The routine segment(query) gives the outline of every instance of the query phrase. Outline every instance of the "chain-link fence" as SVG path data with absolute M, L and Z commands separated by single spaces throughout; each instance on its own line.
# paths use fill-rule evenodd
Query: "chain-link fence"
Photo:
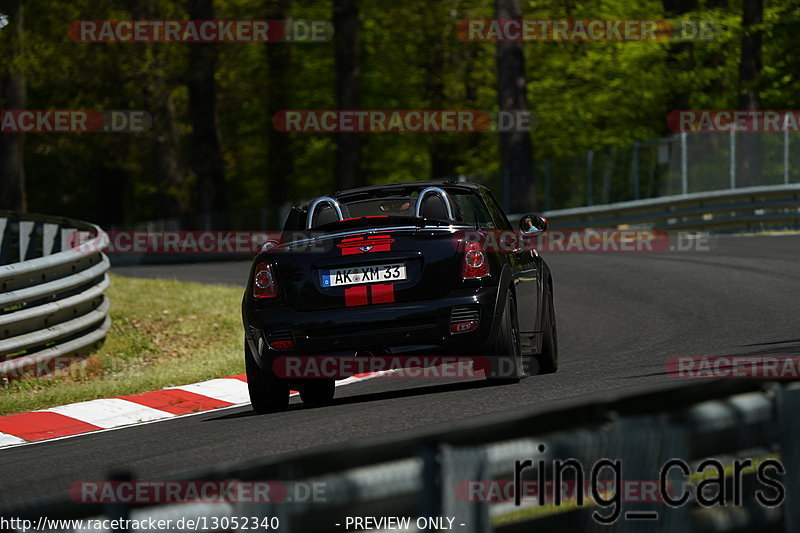
M 800 159 L 797 149 L 800 145 L 800 133 L 716 133 L 698 132 L 677 134 L 670 137 L 636 143 L 626 147 L 611 146 L 574 156 L 538 161 L 534 165 L 538 208 L 544 211 L 606 204 L 640 199 L 755 186 L 800 183 Z M 498 174 L 484 174 L 467 177 L 471 181 L 482 183 L 501 192 L 504 205 L 508 210 L 514 192 L 512 186 Z
M 701 192 L 734 189 L 753 186 L 792 184 L 800 183 L 800 133 L 718 133 L 697 132 L 678 134 L 664 138 L 634 143 L 628 147 L 612 146 L 558 159 L 534 161 L 535 197 L 519 203 L 541 211 L 603 205 L 612 203 Z M 106 225 L 107 229 L 176 230 L 249 230 L 281 227 L 290 206 L 284 205 L 206 213 L 194 212 L 182 216 L 122 226 Z M 458 178 L 486 185 L 495 193 L 507 212 L 513 212 L 512 199 L 518 201 L 522 191 L 510 184 L 500 171 L 464 176 Z

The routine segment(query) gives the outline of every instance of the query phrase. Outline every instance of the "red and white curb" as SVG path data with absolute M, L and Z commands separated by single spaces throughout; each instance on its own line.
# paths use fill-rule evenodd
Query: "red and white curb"
M 133 395 L 93 400 L 54 407 L 42 410 L 0 417 L 0 448 L 33 443 L 168 419 L 229 407 L 249 405 L 249 396 L 245 374 L 233 376 Z M 337 387 L 381 376 L 392 370 L 367 374 L 361 374 L 336 382 Z M 292 396 L 297 395 L 297 391 L 292 391 Z

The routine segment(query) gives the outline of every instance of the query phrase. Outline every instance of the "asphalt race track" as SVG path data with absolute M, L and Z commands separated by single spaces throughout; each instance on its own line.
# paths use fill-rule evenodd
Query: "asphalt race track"
M 248 406 L 50 442 L 0 450 L 0 501 L 7 503 L 62 492 L 74 481 L 107 479 L 109 472 L 124 467 L 133 471 L 138 479 L 160 480 L 213 464 L 236 462 L 350 440 L 406 434 L 474 422 L 479 417 L 513 411 L 536 411 L 637 391 L 677 385 L 680 381 L 665 374 L 665 360 L 676 355 L 800 355 L 798 316 L 800 309 L 800 235 L 781 236 L 721 237 L 709 241 L 707 251 L 603 254 L 559 253 L 544 254 L 553 271 L 560 346 L 560 371 L 554 375 L 529 378 L 513 386 L 487 386 L 481 381 L 375 379 L 340 388 L 332 406 L 305 410 L 295 398 L 288 412 L 256 417 Z M 229 262 L 192 265 L 128 267 L 112 270 L 119 275 L 174 278 L 243 285 L 248 263 Z

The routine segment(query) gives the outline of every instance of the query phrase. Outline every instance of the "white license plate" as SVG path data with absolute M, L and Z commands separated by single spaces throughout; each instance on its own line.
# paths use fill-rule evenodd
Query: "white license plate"
M 355 267 L 347 268 L 326 270 L 322 271 L 322 287 L 328 287 L 343 286 L 357 284 L 401 281 L 407 279 L 406 267 L 404 263 Z

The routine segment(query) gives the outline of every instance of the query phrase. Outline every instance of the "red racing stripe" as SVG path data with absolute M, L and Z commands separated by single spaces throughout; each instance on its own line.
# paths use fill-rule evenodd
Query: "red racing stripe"
M 369 304 L 388 303 L 394 302 L 394 288 L 392 284 L 377 284 L 369 287 L 365 286 L 350 287 L 344 290 L 346 307 L 360 306 Z M 366 238 L 358 237 L 343 239 L 339 245 L 343 256 L 366 253 L 358 248 L 364 246 L 373 246 L 368 252 L 387 252 L 391 250 L 391 245 L 394 241 L 390 235 L 374 235 Z
M 346 307 L 360 306 L 367 304 L 367 294 L 366 287 L 362 286 L 358 287 L 344 288 L 345 302 Z M 348 255 L 363 254 L 356 246 L 341 248 L 342 256 Z
M 347 307 L 366 305 L 368 304 L 367 291 L 367 286 L 357 286 L 355 287 L 348 288 L 344 290 L 345 298 L 345 302 Z
M 375 284 L 371 286 L 371 301 L 373 304 L 392 303 L 395 301 L 394 294 L 394 288 L 393 284 Z
M 103 429 L 97 426 L 79 420 L 56 413 L 40 411 L 0 417 L 0 432 L 9 434 L 30 441 L 38 441 L 90 432 Z
M 371 286 L 371 301 L 373 304 L 392 303 L 395 301 L 393 284 L 375 284 Z M 390 239 L 391 235 L 384 235 L 371 237 L 369 239 L 381 239 L 381 242 L 385 242 L 385 244 L 379 244 L 374 246 L 372 250 L 374 252 L 378 251 L 385 252 L 391 251 L 391 245 L 394 241 L 394 239 Z
M 119 398 L 135 403 L 177 415 L 206 411 L 228 406 L 233 404 L 229 402 L 201 395 L 180 389 L 165 389 L 129 396 L 124 396 Z

